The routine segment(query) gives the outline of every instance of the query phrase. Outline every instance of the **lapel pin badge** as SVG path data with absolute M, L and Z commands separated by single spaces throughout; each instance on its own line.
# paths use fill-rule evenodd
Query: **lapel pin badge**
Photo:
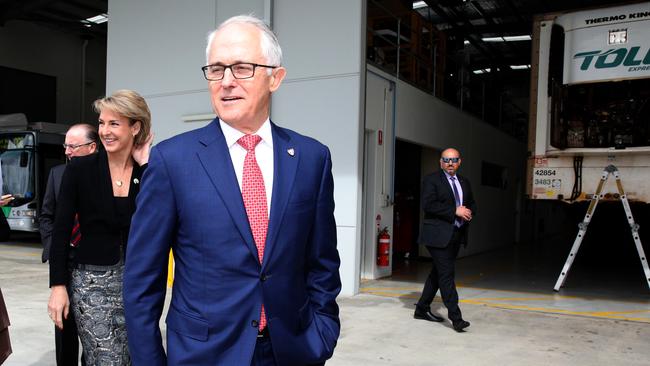
M 137 185 L 138 183 L 139 185 L 139 180 L 136 178 L 134 178 L 133 181 L 133 183 Z
M 287 151 L 288 154 L 293 157 L 295 155 L 295 151 L 294 148 L 289 148 Z

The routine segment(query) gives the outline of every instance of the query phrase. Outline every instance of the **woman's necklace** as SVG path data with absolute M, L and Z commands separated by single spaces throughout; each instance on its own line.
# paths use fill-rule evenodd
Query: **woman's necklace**
M 124 176 L 127 170 L 128 172 L 129 168 L 127 166 L 127 168 L 123 170 L 121 175 L 119 179 L 114 180 L 114 184 L 115 183 L 117 187 L 122 187 L 124 184 Z

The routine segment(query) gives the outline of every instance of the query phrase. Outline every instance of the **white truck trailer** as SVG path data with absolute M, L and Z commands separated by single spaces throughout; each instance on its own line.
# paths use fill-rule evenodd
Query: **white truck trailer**
M 570 202 L 591 200 L 606 166 L 613 165 L 619 169 L 628 199 L 632 202 L 650 203 L 650 2 L 628 5 L 557 14 L 549 14 L 536 17 L 533 30 L 533 57 L 531 65 L 531 100 L 529 134 L 529 155 L 526 194 L 532 200 L 556 200 Z M 603 189 L 603 199 L 615 199 L 619 197 L 617 186 L 611 180 Z
M 528 148 L 529 153 L 526 192 L 531 200 L 553 200 L 557 202 L 589 202 L 583 221 L 578 226 L 578 233 L 554 288 L 557 292 L 562 287 L 578 251 L 599 201 L 622 201 L 626 220 L 643 267 L 646 284 L 650 287 L 650 271 L 640 237 L 638 223 L 646 219 L 650 194 L 650 1 L 626 5 L 573 12 L 538 16 L 534 21 L 531 70 L 531 101 Z M 620 231 L 621 236 L 606 245 L 611 246 L 620 243 L 625 232 L 623 227 L 617 227 L 615 217 L 606 217 L 605 224 L 599 230 Z M 605 215 L 622 215 L 622 211 L 608 210 Z

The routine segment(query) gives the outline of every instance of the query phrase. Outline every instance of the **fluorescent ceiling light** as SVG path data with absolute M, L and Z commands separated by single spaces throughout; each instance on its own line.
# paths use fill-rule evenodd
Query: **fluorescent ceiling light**
M 428 7 L 428 6 L 425 1 L 414 1 L 412 7 L 414 9 L 418 9 Z
M 96 24 L 100 24 L 104 23 L 108 21 L 108 17 L 107 14 L 100 14 L 86 19 L 85 20 L 85 21 Z
M 481 41 L 488 42 L 502 42 L 506 41 L 502 38 L 504 37 L 486 37 L 481 39 L 483 40 Z
M 510 68 L 513 70 L 515 70 L 530 69 L 531 64 L 530 66 L 529 64 L 527 65 L 510 65 Z
M 483 69 L 473 70 L 474 75 L 475 74 L 479 74 L 488 73 L 492 70 L 490 68 L 487 68 Z
M 518 36 L 503 36 L 503 39 L 506 41 L 528 41 L 532 39 L 530 35 L 520 35 Z
M 527 41 L 531 40 L 531 36 L 529 35 L 517 35 L 519 36 L 488 37 L 483 38 L 481 39 L 485 42 L 503 42 L 522 41 Z

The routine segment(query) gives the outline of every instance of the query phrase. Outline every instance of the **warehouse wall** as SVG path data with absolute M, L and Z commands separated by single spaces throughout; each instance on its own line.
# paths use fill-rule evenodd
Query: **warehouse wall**
M 20 21 L 9 21 L 0 28 L 0 66 L 56 77 L 56 96 L 55 94 L 56 114 L 54 120 L 44 121 L 67 124 L 75 123 L 83 120 L 92 122 L 96 121 L 97 116 L 92 109 L 92 101 L 103 95 L 105 90 L 105 74 L 106 40 L 97 38 L 89 40 L 86 49 L 86 62 L 85 97 L 82 101 L 82 53 L 84 41 L 79 35 L 69 34 L 57 29 Z M 6 85 L 4 80 L 0 80 L 1 86 L 10 90 L 18 86 L 12 85 Z M 45 103 L 52 101 L 31 100 L 30 103 Z M 40 85 L 32 85 L 35 90 Z

